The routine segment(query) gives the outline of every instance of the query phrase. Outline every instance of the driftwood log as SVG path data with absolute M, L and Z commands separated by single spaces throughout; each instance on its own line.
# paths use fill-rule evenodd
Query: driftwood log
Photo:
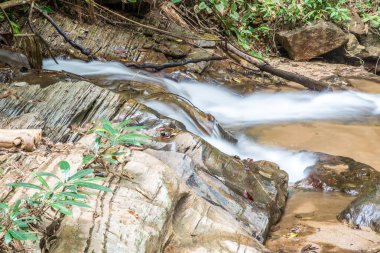
M 0 148 L 20 148 L 23 150 L 28 151 L 32 151 L 36 149 L 40 143 L 42 138 L 42 130 L 40 129 L 0 129 Z

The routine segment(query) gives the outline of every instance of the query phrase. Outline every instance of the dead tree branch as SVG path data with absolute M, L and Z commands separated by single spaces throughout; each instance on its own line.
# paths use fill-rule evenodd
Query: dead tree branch
M 64 39 L 67 42 L 73 47 L 76 49 L 77 49 L 83 54 L 87 56 L 91 56 L 91 51 L 88 49 L 83 47 L 75 42 L 69 38 L 65 32 L 63 31 L 62 30 L 50 16 L 41 10 L 37 7 L 35 8 L 45 19 L 49 20 L 48 21 L 56 30 Z
M 27 0 L 12 0 L 8 1 L 0 3 L 0 8 L 5 9 L 15 7 L 20 5 L 29 4 L 29 1 Z
M 169 62 L 161 64 L 145 64 L 127 63 L 123 64 L 128 67 L 132 67 L 140 69 L 152 69 L 155 71 L 159 71 L 163 69 L 172 67 L 183 66 L 190 63 L 196 63 L 204 61 L 211 61 L 222 60 L 226 59 L 226 57 L 212 56 L 211 57 L 192 59 L 186 59 L 181 61 L 175 62 Z
M 268 63 L 260 62 L 253 57 L 241 51 L 228 42 L 225 46 L 227 51 L 229 51 L 250 63 L 256 67 L 263 71 L 290 81 L 298 83 L 311 90 L 318 91 L 322 91 L 327 89 L 328 85 L 320 81 L 315 80 L 302 75 L 279 69 L 274 67 Z

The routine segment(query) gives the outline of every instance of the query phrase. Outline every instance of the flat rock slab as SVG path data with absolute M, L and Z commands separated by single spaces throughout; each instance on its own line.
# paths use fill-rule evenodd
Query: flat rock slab
M 347 35 L 338 27 L 332 23 L 321 21 L 316 23 L 287 31 L 280 31 L 277 35 L 278 40 L 288 53 L 290 58 L 297 61 L 306 61 L 331 51 L 347 43 L 348 39 Z

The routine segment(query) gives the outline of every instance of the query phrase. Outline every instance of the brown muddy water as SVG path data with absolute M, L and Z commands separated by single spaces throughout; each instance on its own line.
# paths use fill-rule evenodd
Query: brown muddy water
M 355 197 L 348 196 L 342 193 L 333 192 L 329 193 L 291 190 L 284 215 L 278 225 L 274 227 L 269 238 L 266 243 L 267 247 L 274 252 L 366 252 L 380 252 L 380 236 L 367 228 L 353 228 L 339 222 L 336 217 Z M 297 150 L 303 150 L 327 153 L 333 155 L 346 156 L 367 164 L 380 171 L 380 119 L 376 117 L 371 117 L 364 121 L 330 121 L 298 123 L 291 123 L 272 125 L 262 125 L 249 128 L 245 132 L 260 144 Z M 380 93 L 380 82 L 369 80 L 361 80 L 355 79 L 350 81 L 355 88 L 363 92 L 372 93 Z
M 333 193 L 312 192 L 296 191 L 291 193 L 286 206 L 285 212 L 279 224 L 273 228 L 269 238 L 265 244 L 272 252 L 296 253 L 316 252 L 331 253 L 339 252 L 343 253 L 350 252 L 369 252 L 375 249 L 380 249 L 380 236 L 367 228 L 358 229 L 354 229 L 337 221 L 336 215 L 348 205 L 354 198 L 340 193 Z

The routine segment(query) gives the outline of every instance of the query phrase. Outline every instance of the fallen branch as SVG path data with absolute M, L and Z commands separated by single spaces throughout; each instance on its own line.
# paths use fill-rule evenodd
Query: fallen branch
M 23 150 L 28 151 L 34 151 L 41 141 L 42 137 L 42 130 L 40 129 L 0 129 L 0 147 L 3 148 L 20 148 Z
M 49 15 L 44 12 L 37 7 L 34 8 L 43 16 L 43 17 L 49 21 L 49 22 L 64 39 L 67 42 L 73 47 L 76 49 L 77 49 L 83 54 L 87 56 L 91 56 L 91 51 L 88 49 L 83 47 L 72 40 L 68 37 L 66 33 L 62 31 L 62 30 Z
M 9 1 L 8 1 L 0 3 L 0 7 L 1 9 L 5 9 L 15 7 L 21 5 L 27 4 L 30 2 L 26 0 L 11 0 Z
M 190 63 L 196 63 L 204 61 L 211 61 L 222 60 L 226 59 L 226 57 L 212 56 L 211 57 L 192 59 L 187 59 L 177 62 L 169 62 L 161 64 L 148 64 L 150 63 L 145 64 L 127 63 L 123 64 L 127 67 L 132 67 L 140 69 L 152 69 L 156 71 L 159 71 L 163 69 L 172 67 L 183 66 Z
M 301 75 L 291 72 L 275 68 L 268 63 L 264 62 L 260 62 L 253 57 L 241 51 L 228 42 L 225 46 L 226 50 L 236 55 L 250 63 L 260 69 L 260 70 L 282 78 L 291 81 L 298 83 L 311 90 L 318 91 L 322 91 L 328 89 L 328 84 L 323 83 L 323 82 L 312 79 L 305 76 Z

